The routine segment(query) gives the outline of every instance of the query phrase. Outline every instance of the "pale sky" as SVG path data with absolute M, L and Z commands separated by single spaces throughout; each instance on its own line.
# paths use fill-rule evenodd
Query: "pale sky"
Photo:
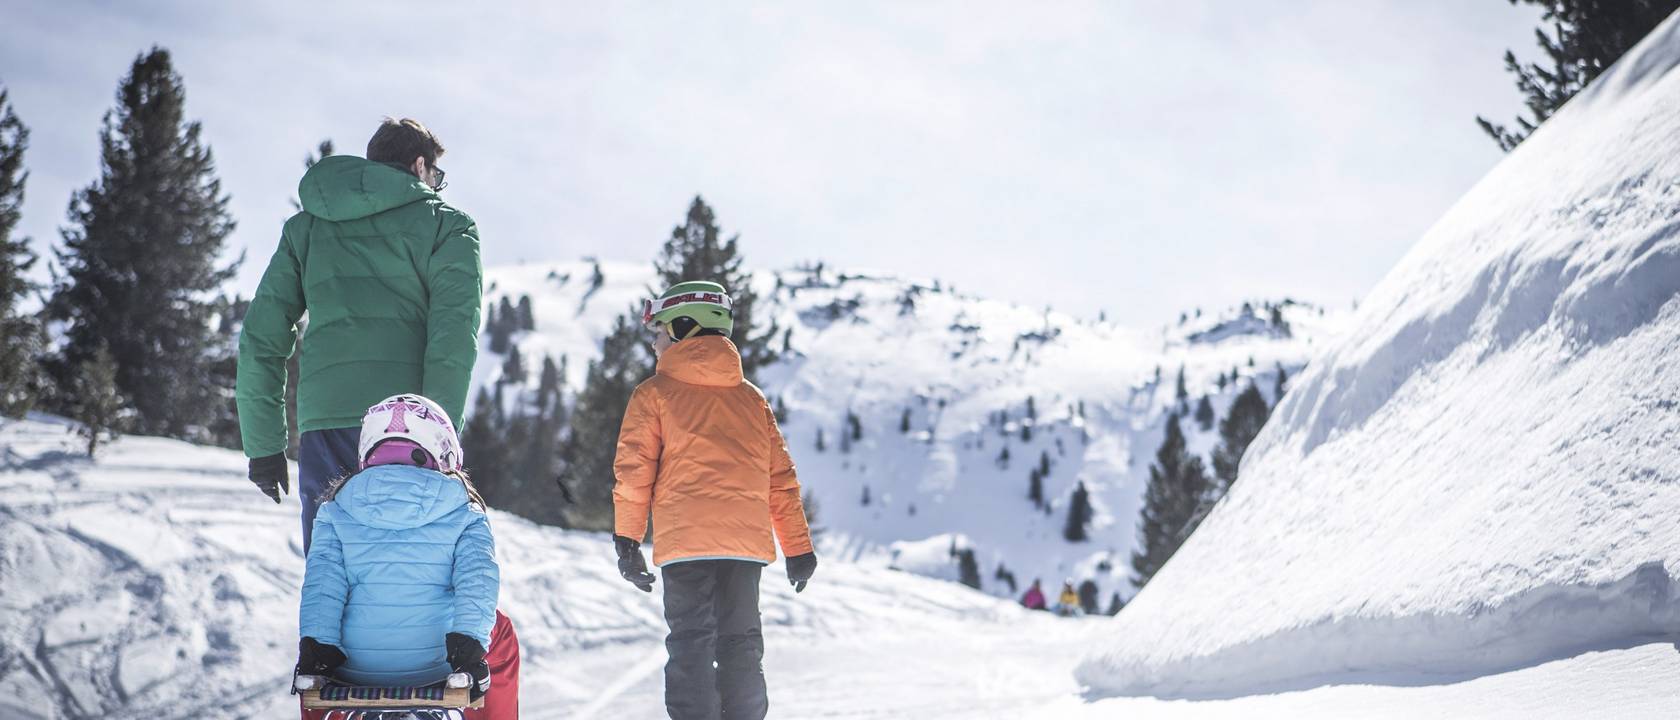
M 58 242 L 70 194 L 97 177 L 99 123 L 132 59 L 155 42 L 170 50 L 187 89 L 187 116 L 201 121 L 239 226 L 229 245 L 249 252 L 236 289 L 249 296 L 273 250 L 308 152 L 324 137 L 358 155 L 382 116 L 413 116 L 429 124 L 446 146 L 447 198 L 479 221 L 486 265 L 599 257 L 648 262 L 697 192 L 713 205 L 726 232 L 739 232 L 750 266 L 773 269 L 806 260 L 950 282 L 965 292 L 1146 326 L 1169 322 L 1182 310 L 1285 296 L 1343 306 L 1368 291 L 1450 204 L 1502 157 L 1472 121 L 1477 112 L 1507 122 L 1521 102 L 1500 61 L 1506 47 L 1532 58 L 1534 11 L 1499 0 L 1389 0 L 981 3 L 559 2 L 513 4 L 372 2 L 98 2 L 55 0 L 11 8 L 0 32 L 0 79 L 32 135 L 23 230 L 43 253 Z

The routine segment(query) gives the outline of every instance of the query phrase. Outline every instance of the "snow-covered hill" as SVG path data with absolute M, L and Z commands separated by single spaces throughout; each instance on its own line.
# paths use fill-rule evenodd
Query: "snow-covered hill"
M 1347 333 L 1313 361 L 1245 458 L 1240 482 L 1150 586 L 1104 632 L 1105 638 L 1079 671 L 1080 681 L 1102 693 L 1203 696 L 1358 682 L 1413 684 L 1456 681 L 1598 651 L 1673 640 L 1680 624 L 1680 365 L 1680 40 L 1680 17 L 1672 17 L 1516 150 L 1446 214 L 1363 304 Z
M 760 385 L 788 414 L 783 427 L 806 487 L 818 502 L 824 553 L 853 558 L 880 554 L 903 569 L 954 581 L 959 573 L 952 546 L 974 550 L 985 592 L 1016 596 L 1036 577 L 1053 592 L 1064 579 L 1095 581 L 1103 606 L 1115 592 L 1130 597 L 1130 555 L 1149 462 L 1160 442 L 1167 413 L 1177 409 L 1176 374 L 1184 368 L 1189 410 L 1206 394 L 1220 418 L 1236 394 L 1253 380 L 1273 402 L 1277 367 L 1293 375 L 1346 315 L 1291 301 L 1276 302 L 1277 315 L 1262 305 L 1194 315 L 1170 327 L 1146 332 L 960 294 L 936 282 L 809 268 L 756 274 L 757 320 L 788 331 L 783 358 L 760 372 Z M 603 264 L 598 288 L 589 262 L 491 268 L 487 296 L 492 303 L 531 298 L 535 328 L 512 339 L 528 367 L 565 355 L 571 392 L 580 390 L 586 367 L 616 316 L 638 308 L 656 279 L 650 264 Z M 1083 481 L 1096 509 L 1089 542 L 1070 543 L 1062 537 L 1070 494 Z M 501 377 L 501 356 L 490 352 L 487 338 L 474 378 L 480 388 Z M 1028 498 L 1029 476 L 1044 463 L 1051 469 L 1042 486 L 1048 505 L 1038 509 Z M 1217 438 L 1186 418 L 1191 451 L 1209 453 Z M 997 578 L 1000 566 L 1017 578 L 1014 586 Z M 854 440 L 848 415 L 855 415 L 860 435 Z

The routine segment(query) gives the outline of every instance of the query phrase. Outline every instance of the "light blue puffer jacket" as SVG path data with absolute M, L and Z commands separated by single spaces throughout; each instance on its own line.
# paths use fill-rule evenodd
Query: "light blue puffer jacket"
M 410 466 L 388 465 L 369 468 L 352 477 L 332 501 L 322 505 L 315 522 L 302 593 L 300 634 L 343 649 L 349 659 L 337 675 L 343 680 L 361 685 L 410 686 L 434 683 L 447 675 L 445 636 L 449 631 L 468 635 L 488 647 L 499 590 L 499 570 L 486 514 L 470 506 L 463 484 L 436 471 Z

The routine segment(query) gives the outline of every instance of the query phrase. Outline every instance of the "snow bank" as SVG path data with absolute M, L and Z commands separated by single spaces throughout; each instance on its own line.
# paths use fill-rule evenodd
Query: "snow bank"
M 1593 647 L 1629 647 L 1644 637 L 1680 632 L 1680 531 L 1680 445 L 1680 369 L 1674 366 L 1680 339 L 1680 72 L 1680 18 L 1673 17 L 1501 163 L 1442 218 L 1364 303 L 1349 332 L 1312 363 L 1246 456 L 1240 482 L 1152 584 L 1116 620 L 1076 673 L 1081 682 L 1100 694 L 1218 695 L 1349 680 L 1406 682 L 1420 673 L 1462 677 L 1533 664 Z

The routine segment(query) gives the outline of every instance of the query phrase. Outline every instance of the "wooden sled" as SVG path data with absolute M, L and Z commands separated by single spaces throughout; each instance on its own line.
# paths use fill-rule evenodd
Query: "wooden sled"
M 322 676 L 300 675 L 294 679 L 293 691 L 301 696 L 303 709 L 329 709 L 328 720 L 397 720 L 401 718 L 416 718 L 420 720 L 459 720 L 463 709 L 477 709 L 482 707 L 484 699 L 470 700 L 471 677 L 464 673 L 452 673 L 441 683 L 420 687 L 375 687 L 351 686 Z

